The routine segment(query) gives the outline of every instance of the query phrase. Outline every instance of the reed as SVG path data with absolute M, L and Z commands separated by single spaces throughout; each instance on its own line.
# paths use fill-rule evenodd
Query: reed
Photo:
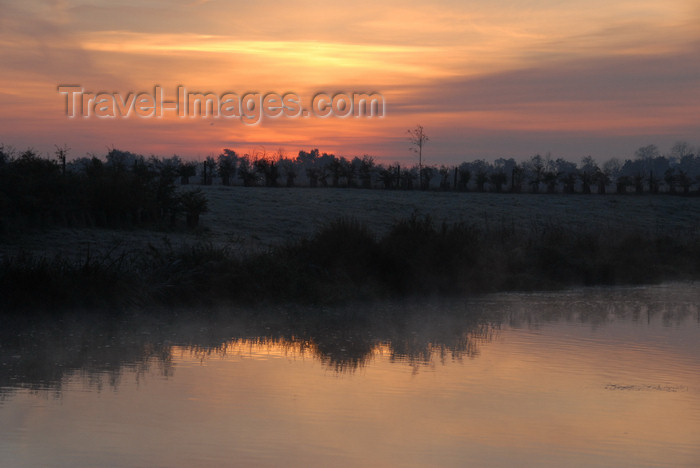
M 93 256 L 88 252 L 79 260 L 39 257 L 20 254 L 5 258 L 0 264 L 0 303 L 4 311 L 107 306 L 116 309 L 141 305 L 210 305 L 224 303 L 305 303 L 326 304 L 409 296 L 479 294 L 497 291 L 557 289 L 578 285 L 609 285 L 655 283 L 666 280 L 696 280 L 700 272 L 700 240 L 697 235 L 605 230 L 582 232 L 557 224 L 535 225 L 523 230 L 504 226 L 488 228 L 466 223 L 437 223 L 430 217 L 415 214 L 407 219 L 396 222 L 386 235 L 378 237 L 362 224 L 351 218 L 336 219 L 307 239 L 272 248 L 267 251 L 243 255 L 231 249 L 210 244 L 199 244 L 176 248 L 168 245 L 131 252 Z

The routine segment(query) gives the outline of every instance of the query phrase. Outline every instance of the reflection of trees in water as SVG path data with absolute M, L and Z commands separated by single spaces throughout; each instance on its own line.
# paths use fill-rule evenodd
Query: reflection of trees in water
M 656 321 L 668 326 L 691 319 L 700 323 L 699 294 L 690 286 L 577 290 L 558 293 L 507 294 L 472 300 L 435 301 L 431 303 L 377 304 L 334 309 L 284 308 L 263 312 L 256 310 L 185 311 L 114 316 L 95 313 L 60 318 L 4 319 L 0 334 L 0 400 L 19 388 L 59 393 L 66 379 L 78 376 L 91 388 L 99 390 L 106 386 L 117 388 L 124 373 L 134 374 L 138 379 L 152 372 L 168 377 L 174 372 L 173 351 L 175 347 L 203 360 L 225 357 L 246 347 L 256 352 L 267 347 L 290 356 L 311 356 L 337 372 L 351 372 L 382 355 L 393 361 L 409 363 L 416 370 L 425 365 L 478 356 L 481 345 L 491 340 L 501 327 L 536 327 L 551 321 L 573 321 L 600 327 L 612 320 L 624 320 L 642 323 Z
M 399 304 L 364 305 L 360 310 L 356 307 L 311 310 L 286 310 L 281 321 L 279 315 L 251 318 L 251 322 L 244 325 L 247 331 L 243 334 L 240 328 L 229 332 L 224 339 L 213 346 L 191 343 L 188 348 L 197 358 L 223 357 L 233 354 L 240 354 L 246 346 L 257 352 L 272 347 L 290 356 L 311 356 L 338 372 L 348 372 L 368 364 L 379 355 L 388 353 L 391 360 L 408 362 L 416 365 L 428 363 L 435 359 L 445 361 L 448 357 L 459 359 L 463 356 L 473 357 L 478 354 L 478 343 L 490 338 L 494 324 L 491 319 L 472 312 L 471 308 L 453 301 L 439 305 Z
M 49 317 L 39 320 L 5 320 L 0 334 L 0 398 L 11 389 L 23 388 L 33 392 L 48 390 L 59 394 L 65 378 L 78 374 L 92 388 L 100 390 L 106 385 L 117 389 L 124 371 L 134 373 L 137 379 L 152 371 L 153 365 L 157 366 L 161 374 L 167 376 L 173 372 L 169 346 L 150 341 L 145 330 L 142 335 L 133 332 L 135 327 L 122 328 L 115 319 L 96 315 L 58 319 Z
M 535 326 L 548 322 L 562 320 L 589 324 L 593 327 L 600 327 L 613 320 L 619 321 L 626 320 L 635 323 L 649 323 L 653 320 L 659 320 L 664 326 L 677 325 L 690 319 L 700 322 L 700 291 L 688 284 L 670 284 L 656 287 L 637 287 L 587 288 L 561 292 L 554 295 L 550 293 L 508 294 L 502 296 L 502 300 L 490 304 L 491 310 L 499 309 L 504 324 L 512 327 Z

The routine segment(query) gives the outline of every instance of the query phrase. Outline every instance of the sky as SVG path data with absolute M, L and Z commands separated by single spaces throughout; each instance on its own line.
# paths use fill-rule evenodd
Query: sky
M 0 143 L 21 150 L 31 147 L 42 153 L 52 153 L 56 146 L 68 145 L 71 158 L 104 153 L 111 147 L 143 154 L 200 159 L 229 147 L 240 153 L 295 153 L 313 148 L 346 156 L 369 154 L 381 161 L 413 161 L 407 130 L 422 124 L 428 137 L 423 156 L 426 163 L 447 164 L 480 158 L 513 157 L 521 161 L 537 153 L 578 161 L 588 154 L 601 161 L 614 157 L 631 158 L 638 147 L 656 144 L 664 153 L 678 140 L 700 145 L 700 3 L 696 0 L 601 0 L 381 1 L 227 1 L 205 0 L 72 1 L 0 0 Z M 264 117 L 255 126 L 234 118 L 185 118 L 168 111 L 160 118 L 135 116 L 100 118 L 95 115 L 67 117 L 66 96 L 57 87 L 72 84 L 87 92 L 112 93 L 128 102 L 129 93 L 153 93 L 157 84 L 168 101 L 176 98 L 178 85 L 192 92 L 277 94 L 294 93 L 306 109 L 315 93 L 380 93 L 385 104 L 383 117 Z

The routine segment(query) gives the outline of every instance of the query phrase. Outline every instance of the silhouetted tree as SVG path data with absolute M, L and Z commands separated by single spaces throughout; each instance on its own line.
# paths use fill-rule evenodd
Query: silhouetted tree
M 345 187 L 356 187 L 355 178 L 355 173 L 356 169 L 352 162 L 348 160 L 344 157 L 339 158 L 340 166 L 340 170 L 341 176 L 345 181 Z
M 274 159 L 263 156 L 255 161 L 254 165 L 256 169 L 259 173 L 263 175 L 266 187 L 278 187 L 279 170 L 278 163 Z
M 388 167 L 392 175 L 394 180 L 393 185 L 398 188 L 401 188 L 400 182 L 402 179 L 402 172 L 401 167 L 399 163 L 396 163 Z
M 522 189 L 523 177 L 523 171 L 522 167 L 518 165 L 514 165 L 511 169 L 511 193 L 521 193 Z
M 400 187 L 405 190 L 413 190 L 414 186 L 413 182 L 418 178 L 417 173 L 417 167 L 415 166 L 409 169 L 405 169 L 401 172 L 400 181 Z
M 154 184 L 156 189 L 156 203 L 158 212 L 156 216 L 160 219 L 168 219 L 171 226 L 175 225 L 177 216 L 180 211 L 180 204 L 176 194 L 176 187 L 175 182 L 177 178 L 181 164 L 180 158 L 177 155 L 170 158 L 158 159 L 153 155 L 151 158 L 151 166 L 156 168 L 157 178 Z
M 639 159 L 643 161 L 650 161 L 654 159 L 659 156 L 659 151 L 656 145 L 651 144 L 643 147 L 638 148 L 635 152 L 635 156 Z
M 468 185 L 471 178 L 471 172 L 469 168 L 469 163 L 463 163 L 457 168 L 458 174 L 458 190 L 463 191 L 468 191 Z
M 179 173 L 181 180 L 181 185 L 188 185 L 190 177 L 196 176 L 197 168 L 197 162 L 184 162 L 180 168 Z
M 637 194 L 643 194 L 644 192 L 644 180 L 645 176 L 644 173 L 638 172 L 632 176 L 636 195 Z
M 421 179 L 423 183 L 423 190 L 426 190 L 430 188 L 432 178 L 434 177 L 436 171 L 434 167 L 430 166 L 423 166 L 421 173 L 422 174 Z
M 688 195 L 690 191 L 690 187 L 692 186 L 692 180 L 684 170 L 680 169 L 678 171 L 678 183 L 683 191 L 683 195 Z
M 680 141 L 675 143 L 672 147 L 670 151 L 669 158 L 675 163 L 680 164 L 683 159 L 688 156 L 693 154 L 693 150 L 692 146 L 688 142 Z
M 597 185 L 598 189 L 598 194 L 603 195 L 606 193 L 606 189 L 607 185 L 611 182 L 611 179 L 607 173 L 604 170 L 598 169 L 597 170 L 594 175 L 593 182 Z
M 294 161 L 285 158 L 279 161 L 279 165 L 283 172 L 286 179 L 286 187 L 294 187 L 295 183 L 295 180 L 297 176 L 297 171 L 296 166 Z
M 186 222 L 188 227 L 193 228 L 198 226 L 200 215 L 208 211 L 208 201 L 206 197 L 200 189 L 189 191 L 181 194 L 180 199 L 184 211 L 186 215 Z
M 216 170 L 217 164 L 215 160 L 212 156 L 207 156 L 205 160 L 201 164 L 201 185 L 211 185 L 213 180 L 214 171 Z
M 372 177 L 372 173 L 374 169 L 375 164 L 373 158 L 365 154 L 359 162 L 359 176 L 363 188 L 371 188 Z
M 331 155 L 332 157 L 327 166 L 329 172 L 330 172 L 332 180 L 332 186 L 337 188 L 339 186 L 342 169 L 342 165 L 340 160 L 333 155 Z
M 546 192 L 549 194 L 553 194 L 557 192 L 558 175 L 554 170 L 548 170 L 543 173 L 542 180 L 546 187 Z
M 450 183 L 449 178 L 450 174 L 450 170 L 446 165 L 441 165 L 438 170 L 440 177 L 440 189 L 444 191 L 450 190 Z
M 562 158 L 557 158 L 554 163 L 559 178 L 563 185 L 563 192 L 567 194 L 571 194 L 575 193 L 576 181 L 578 177 L 578 169 L 575 163 L 563 160 Z
M 0 144 L 0 166 L 2 166 L 9 162 L 12 158 L 12 150 L 4 145 L 5 144 Z
M 608 183 L 615 181 L 617 185 L 619 176 L 621 175 L 622 166 L 618 158 L 612 158 L 603 164 L 602 171 Z M 617 193 L 622 193 L 617 190 L 618 186 L 616 189 Z M 626 185 L 625 190 L 626 192 Z
M 312 189 L 313 188 L 317 187 L 319 178 L 319 169 L 314 167 L 310 167 L 306 169 L 306 173 L 307 177 L 309 180 L 309 185 Z
M 538 154 L 531 157 L 529 161 L 525 165 L 528 175 L 532 193 L 539 193 L 539 188 L 542 181 L 544 170 L 544 158 Z
M 394 188 L 394 172 L 392 168 L 386 168 L 380 164 L 377 169 L 379 179 L 382 183 L 385 189 L 390 189 Z
M 235 176 L 238 157 L 237 153 L 233 150 L 225 148 L 222 153 L 218 155 L 217 163 L 218 165 L 217 170 L 222 182 L 222 185 L 229 186 L 231 183 L 231 178 Z
M 55 145 L 55 154 L 61 168 L 61 173 L 64 177 L 66 173 L 66 161 L 68 153 L 70 150 L 67 145 L 64 144 L 62 147 Z
M 491 174 L 489 181 L 492 186 L 493 186 L 496 193 L 501 193 L 503 186 L 507 184 L 507 176 L 501 169 L 497 169 L 496 171 Z
M 255 185 L 258 178 L 258 176 L 248 154 L 245 154 L 243 157 L 239 158 L 238 171 L 238 177 L 242 180 L 244 187 L 250 187 Z
M 579 172 L 579 176 L 581 180 L 582 184 L 582 194 L 591 194 L 591 184 L 595 182 L 597 178 L 600 171 L 597 164 L 590 155 L 583 158 Z
M 627 194 L 627 187 L 633 185 L 633 180 L 629 176 L 623 175 L 619 175 L 616 180 L 616 194 Z
M 476 159 L 471 165 L 472 171 L 475 175 L 476 188 L 478 192 L 485 192 L 485 185 L 489 180 L 489 175 L 490 169 L 489 164 L 485 161 L 481 159 Z
M 650 171 L 649 174 L 648 182 L 649 188 L 649 192 L 652 194 L 658 194 L 659 192 L 659 186 L 660 180 L 655 176 L 653 171 Z
M 676 194 L 676 187 L 677 177 L 673 168 L 668 168 L 664 174 L 664 180 L 668 188 L 668 192 L 671 194 Z
M 421 189 L 426 189 L 429 185 L 429 181 L 426 185 L 423 178 L 423 176 L 428 174 L 423 171 L 422 158 L 422 149 L 426 142 L 429 141 L 429 137 L 425 133 L 422 125 L 418 125 L 413 129 L 408 129 L 409 141 L 411 145 L 411 150 L 415 152 L 419 155 L 419 176 L 421 177 L 420 184 Z
M 303 151 L 304 150 L 299 151 L 296 162 L 307 178 L 309 187 L 315 188 L 318 185 L 320 172 L 319 149 L 314 149 L 309 152 Z
M 682 157 L 678 163 L 678 167 L 689 175 L 696 174 L 700 174 L 700 157 L 698 157 L 693 154 L 689 154 Z
M 133 167 L 136 160 L 139 156 L 128 151 L 124 151 L 114 148 L 109 149 L 106 157 L 106 165 L 109 166 L 118 171 L 123 171 Z

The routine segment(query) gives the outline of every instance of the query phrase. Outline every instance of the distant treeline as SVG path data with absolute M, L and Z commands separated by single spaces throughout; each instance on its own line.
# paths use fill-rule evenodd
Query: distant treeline
M 658 193 L 662 192 L 688 195 L 700 191 L 700 159 L 687 143 L 676 143 L 668 155 L 661 155 L 655 144 L 637 149 L 635 159 L 621 160 L 614 158 L 600 165 L 589 155 L 578 164 L 548 155 L 536 155 L 523 162 L 501 158 L 492 163 L 481 159 L 456 165 L 422 165 L 402 166 L 398 163 L 387 165 L 376 163 L 373 157 L 366 155 L 349 159 L 313 150 L 299 152 L 295 158 L 284 157 L 280 152 L 272 156 L 264 154 L 240 155 L 230 149 L 225 149 L 217 158 L 209 157 L 201 163 L 181 163 L 186 175 L 180 182 L 186 183 L 198 173 L 202 184 L 212 184 L 216 175 L 224 186 L 236 183 L 246 186 L 288 186 L 370 188 L 381 189 L 462 191 L 526 193 L 620 193 Z M 179 158 L 173 157 L 173 163 L 178 164 Z
M 348 159 L 314 149 L 310 151 L 300 151 L 296 157 L 285 156 L 282 150 L 274 154 L 260 153 L 239 155 L 236 151 L 226 148 L 217 157 L 209 156 L 203 162 L 186 161 L 175 155 L 169 158 L 146 157 L 126 151 L 110 150 L 104 160 L 94 157 L 76 159 L 62 166 L 64 172 L 75 174 L 89 174 L 95 166 L 101 165 L 107 168 L 119 168 L 144 172 L 170 179 L 176 174 L 181 184 L 191 183 L 274 187 L 285 186 L 361 188 L 527 193 L 673 193 L 686 195 L 700 191 L 700 157 L 688 143 L 678 142 L 663 156 L 654 144 L 639 148 L 635 153 L 635 158 L 623 160 L 613 158 L 599 165 L 591 156 L 583 157 L 579 164 L 549 155 L 535 155 L 523 162 L 502 158 L 490 162 L 480 159 L 455 165 L 419 165 L 403 166 L 397 163 L 387 165 L 376 162 L 370 155 Z M 0 152 L 0 162 L 12 160 L 11 154 Z M 58 150 L 57 159 L 65 157 Z

